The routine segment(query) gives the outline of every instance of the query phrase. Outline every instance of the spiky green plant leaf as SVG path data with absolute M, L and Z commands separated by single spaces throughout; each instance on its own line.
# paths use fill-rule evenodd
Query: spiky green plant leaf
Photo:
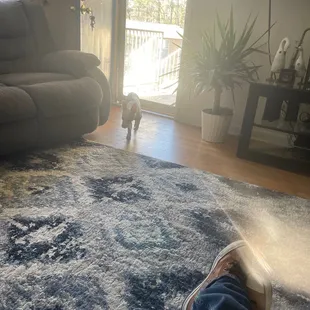
M 265 44 L 258 45 L 262 38 L 268 33 L 269 29 L 262 34 L 251 45 L 249 42 L 252 37 L 257 18 L 256 16 L 251 22 L 251 14 L 247 19 L 240 36 L 237 36 L 234 23 L 234 15 L 233 8 L 231 8 L 230 15 L 227 21 L 224 24 L 217 13 L 215 22 L 212 31 L 203 31 L 201 34 L 201 49 L 195 50 L 191 41 L 183 36 L 180 36 L 184 39 L 183 44 L 188 46 L 186 55 L 183 54 L 183 60 L 182 65 L 187 74 L 191 77 L 195 95 L 199 95 L 208 90 L 214 89 L 216 94 L 215 98 L 219 98 L 223 89 L 230 90 L 234 95 L 234 90 L 236 86 L 241 87 L 243 82 L 252 82 L 258 79 L 258 71 L 261 66 L 256 65 L 248 58 L 254 53 L 270 55 L 261 49 Z M 220 41 L 216 37 L 216 27 L 220 36 Z M 219 106 L 215 106 L 214 111 L 219 110 Z

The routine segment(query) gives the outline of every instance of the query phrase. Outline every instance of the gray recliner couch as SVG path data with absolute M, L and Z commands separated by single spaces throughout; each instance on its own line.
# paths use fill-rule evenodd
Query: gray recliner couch
M 110 89 L 107 79 L 98 67 L 101 63 L 96 56 L 78 51 L 67 51 L 57 50 L 50 34 L 43 8 L 30 0 L 0 0 L 0 155 L 28 148 L 44 146 L 79 137 L 95 130 L 97 126 L 105 123 L 109 116 L 111 100 Z

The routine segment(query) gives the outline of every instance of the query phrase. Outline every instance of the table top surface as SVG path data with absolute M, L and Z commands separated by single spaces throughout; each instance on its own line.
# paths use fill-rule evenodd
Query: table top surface
M 306 93 L 310 94 L 310 90 L 306 90 L 295 87 L 291 88 L 292 87 L 284 87 L 286 86 L 271 83 L 263 82 L 252 82 L 250 83 L 253 87 L 254 86 L 261 88 L 276 89 L 280 91 L 289 91 L 302 93 Z

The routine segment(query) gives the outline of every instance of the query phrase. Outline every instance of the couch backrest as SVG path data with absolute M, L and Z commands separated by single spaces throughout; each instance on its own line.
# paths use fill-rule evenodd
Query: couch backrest
M 21 71 L 34 71 L 38 60 L 42 54 L 45 54 L 54 49 L 54 45 L 48 27 L 43 8 L 37 3 L 33 2 L 30 0 L 0 0 L 0 74 Z

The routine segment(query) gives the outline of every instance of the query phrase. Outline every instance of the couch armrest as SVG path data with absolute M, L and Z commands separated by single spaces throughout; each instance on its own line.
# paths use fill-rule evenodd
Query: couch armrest
M 49 72 L 62 73 L 73 75 L 75 77 L 82 77 L 87 75 L 87 71 L 91 69 L 95 68 L 99 66 L 101 62 L 95 55 L 78 51 L 72 50 L 64 50 L 46 54 L 41 60 L 40 67 L 41 71 Z
M 96 80 L 101 87 L 103 96 L 99 111 L 99 125 L 101 125 L 105 124 L 109 117 L 111 104 L 112 104 L 111 92 L 108 80 L 104 74 L 98 67 L 88 70 L 87 76 L 92 78 Z

